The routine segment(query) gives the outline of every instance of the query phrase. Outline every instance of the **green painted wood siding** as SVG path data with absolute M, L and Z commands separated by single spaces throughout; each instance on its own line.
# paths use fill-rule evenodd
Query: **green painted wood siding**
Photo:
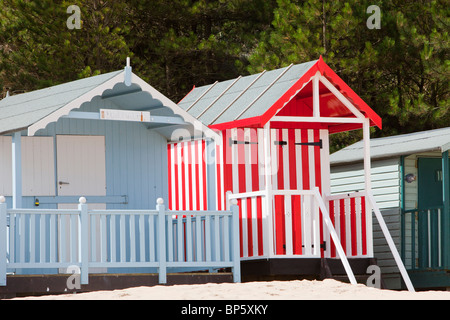
M 373 161 L 371 162 L 371 172 L 372 190 L 376 201 L 381 211 L 399 252 L 400 250 L 401 237 L 400 210 L 400 198 L 401 194 L 400 187 L 400 157 L 386 159 Z M 336 194 L 364 190 L 364 175 L 363 162 L 341 165 L 335 165 L 331 167 L 331 190 L 332 194 Z M 400 288 L 400 276 L 395 262 L 380 228 L 374 216 L 373 217 L 373 228 L 374 254 L 377 259 L 378 264 L 381 268 L 384 282 L 388 287 L 393 289 Z

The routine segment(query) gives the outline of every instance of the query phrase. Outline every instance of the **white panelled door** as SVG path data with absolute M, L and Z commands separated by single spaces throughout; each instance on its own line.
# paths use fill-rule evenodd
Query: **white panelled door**
M 106 196 L 106 190 L 105 149 L 105 137 L 101 136 L 57 135 L 56 139 L 57 143 L 57 187 L 59 196 L 86 196 L 88 200 L 90 196 Z M 66 221 L 61 222 L 61 232 L 66 235 L 66 243 L 65 248 L 66 252 L 72 252 L 70 248 L 70 234 L 78 227 L 71 226 L 71 222 L 66 217 Z M 100 234 L 99 225 L 99 221 L 95 221 L 95 232 L 90 232 L 90 241 L 95 241 L 96 245 L 96 250 L 95 259 L 99 260 L 100 248 L 100 243 L 99 238 Z M 58 203 L 58 209 L 72 209 L 77 208 L 78 203 Z M 88 209 L 106 209 L 106 203 L 88 203 Z M 90 273 L 99 273 L 106 272 L 106 268 L 90 268 Z M 59 272 L 65 273 L 66 269 Z
M 57 183 L 58 193 L 59 196 L 106 196 L 106 190 L 105 150 L 105 136 L 57 135 L 56 139 L 57 143 L 57 175 L 58 179 Z

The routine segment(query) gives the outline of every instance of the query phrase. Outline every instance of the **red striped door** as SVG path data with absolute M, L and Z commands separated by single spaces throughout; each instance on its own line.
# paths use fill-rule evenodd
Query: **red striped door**
M 325 166 L 322 162 L 322 152 L 328 152 L 327 145 L 322 149 L 328 133 L 326 130 L 312 129 L 271 129 L 272 166 L 277 168 L 277 174 L 272 177 L 272 186 L 274 190 L 311 190 L 317 186 L 322 193 L 322 177 Z M 324 253 L 316 247 L 314 250 L 314 244 L 323 243 L 323 229 L 320 214 L 312 196 L 289 196 L 275 195 L 274 200 L 274 212 L 275 254 L 280 255 L 306 255 L 311 256 Z
M 324 167 L 321 160 L 323 152 L 328 153 L 328 143 L 321 150 L 319 142 L 323 139 L 327 141 L 328 131 L 315 129 L 271 129 L 270 135 L 272 176 L 271 181 L 273 190 L 310 190 L 315 187 L 322 189 L 322 178 Z M 265 190 L 263 129 L 247 128 L 222 131 L 222 140 L 223 148 L 217 148 L 218 161 L 223 161 L 217 165 L 216 180 L 218 184 L 218 196 L 223 201 L 218 201 L 218 209 L 224 208 L 223 200 L 226 192 L 230 190 L 233 194 Z M 273 248 L 276 255 L 312 255 L 321 253 L 318 249 L 314 250 L 312 244 L 322 242 L 322 225 L 318 217 L 315 221 L 312 216 L 315 206 L 312 197 L 298 196 L 287 196 L 275 195 L 272 203 L 273 219 Z M 254 197 L 238 201 L 240 209 L 240 225 L 241 257 L 263 256 L 268 254 L 267 241 L 268 234 L 263 233 L 269 223 L 265 218 L 263 197 Z M 321 214 L 317 210 L 317 217 Z
M 205 157 L 206 149 L 206 145 L 204 140 L 191 141 L 175 143 L 171 143 L 167 145 L 168 157 L 169 202 L 168 206 L 170 210 L 207 210 L 207 182 Z

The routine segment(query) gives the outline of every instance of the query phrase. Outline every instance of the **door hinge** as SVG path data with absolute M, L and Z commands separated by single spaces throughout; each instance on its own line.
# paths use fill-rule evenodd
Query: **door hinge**
M 320 147 L 321 150 L 323 147 L 322 139 L 318 140 L 320 141 L 314 142 L 303 142 L 295 143 L 295 145 L 301 145 L 312 146 L 316 146 Z M 275 146 L 276 145 L 280 145 L 283 146 L 288 144 L 287 141 L 274 141 Z
M 234 144 L 258 144 L 258 142 L 244 141 L 234 140 L 230 138 L 229 139 L 229 145 L 232 146 Z

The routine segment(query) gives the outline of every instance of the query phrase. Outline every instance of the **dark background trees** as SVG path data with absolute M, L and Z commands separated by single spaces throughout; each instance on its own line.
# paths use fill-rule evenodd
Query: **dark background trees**
M 450 125 L 449 80 L 449 7 L 447 1 L 403 0 L 376 1 L 282 0 L 187 0 L 75 1 L 36 1 L 0 0 L 0 97 L 5 95 L 7 90 L 14 94 L 123 68 L 126 57 L 130 55 L 134 71 L 174 101 L 179 101 L 192 87 L 253 73 L 317 59 L 320 55 L 383 119 L 384 130 L 375 130 L 373 136 L 397 134 L 442 127 Z M 81 10 L 81 29 L 69 30 L 66 25 L 68 5 L 77 4 Z M 368 29 L 365 23 L 370 15 L 366 11 L 371 4 L 381 8 L 381 29 Z M 332 143 L 335 150 L 359 138 L 359 131 L 334 136 Z

